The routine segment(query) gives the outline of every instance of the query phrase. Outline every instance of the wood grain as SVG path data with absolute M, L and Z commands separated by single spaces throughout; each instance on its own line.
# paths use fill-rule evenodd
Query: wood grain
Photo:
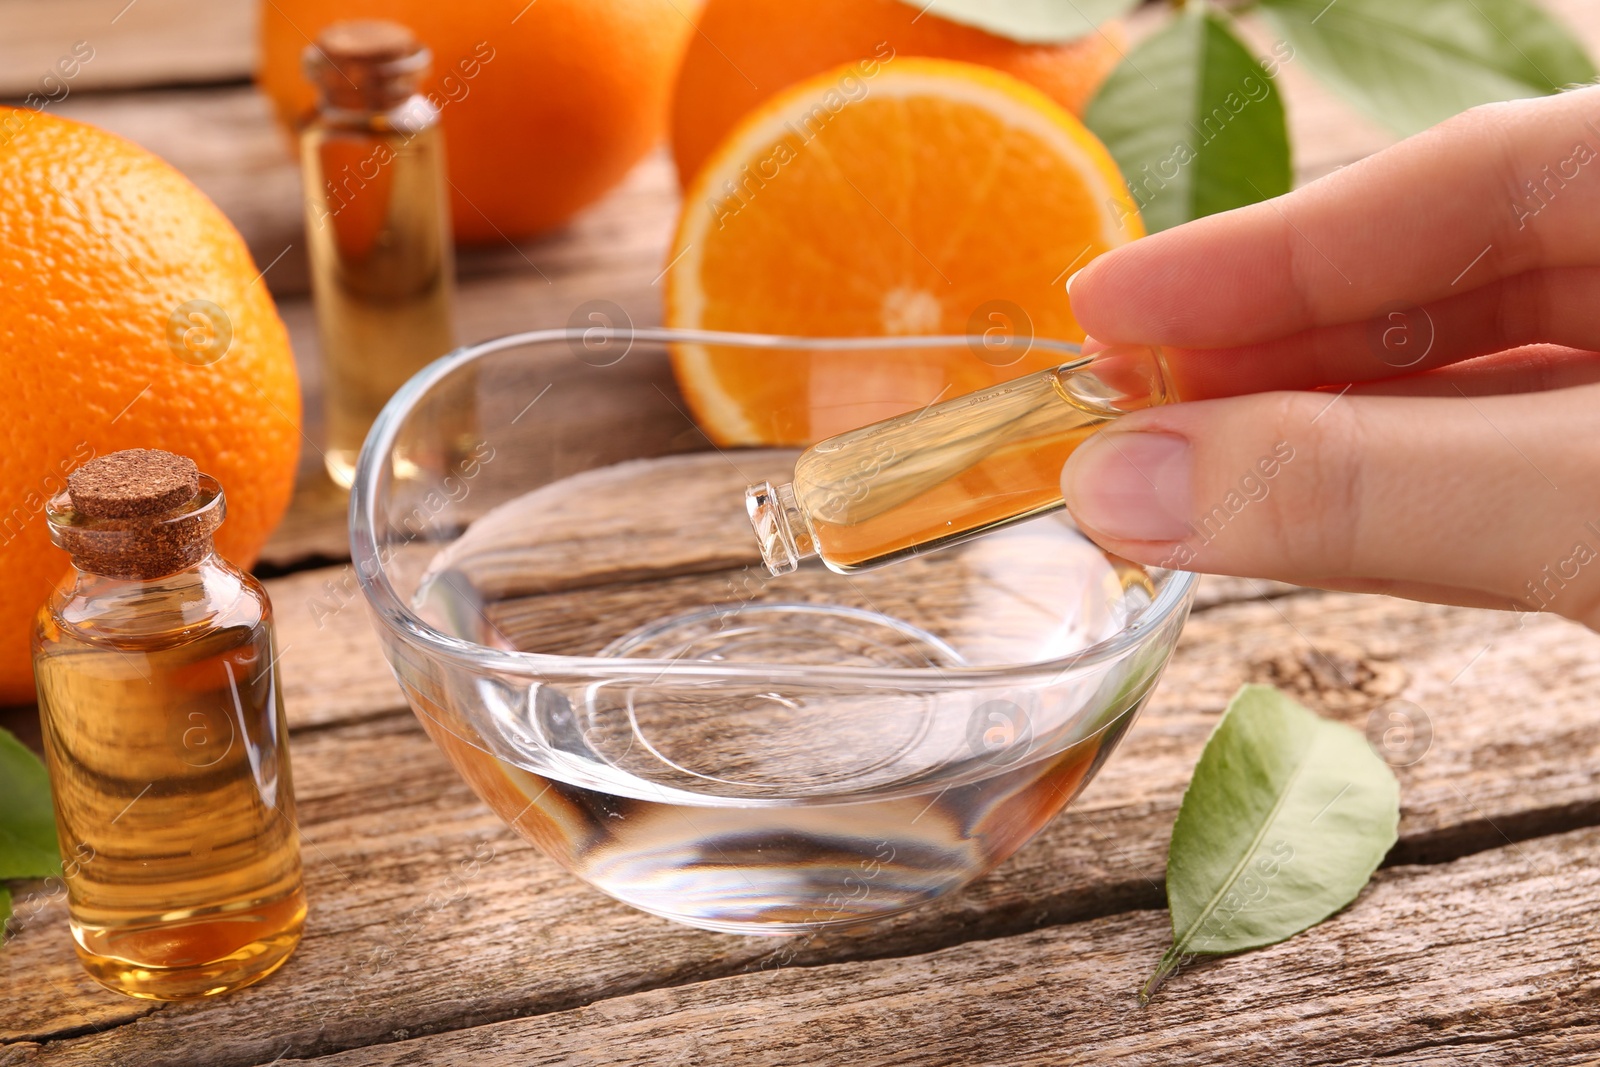
M 270 583 L 279 612 L 313 919 L 307 940 L 286 971 L 259 987 L 212 1004 L 149 1009 L 93 988 L 71 957 L 58 904 L 35 916 L 0 956 L 0 1041 L 56 1036 L 19 1063 L 239 1066 L 330 1051 L 577 1007 L 630 993 L 760 970 L 771 958 L 810 968 L 852 959 L 919 956 L 947 946 L 1006 939 L 994 966 L 1010 966 L 1012 940 L 1038 927 L 1061 927 L 1060 943 L 1077 944 L 1082 922 L 1160 906 L 1165 846 L 1184 782 L 1217 713 L 1237 684 L 1270 668 L 1309 702 L 1359 726 L 1393 697 L 1411 700 L 1432 720 L 1432 743 L 1413 766 L 1400 768 L 1404 810 L 1397 859 L 1441 859 L 1600 820 L 1600 786 L 1587 771 L 1600 759 L 1600 734 L 1591 728 L 1600 638 L 1555 618 L 1516 619 L 1339 593 L 1220 605 L 1194 616 L 1155 700 L 1080 803 L 993 875 L 938 904 L 855 934 L 837 934 L 796 945 L 691 932 L 614 904 L 554 867 L 516 839 L 472 797 L 406 714 L 397 712 L 392 681 L 367 672 L 376 661 L 359 604 L 333 616 L 321 632 L 295 617 L 290 595 L 316 595 L 315 572 Z M 1559 885 L 1586 878 L 1584 856 L 1557 851 L 1539 862 Z M 469 880 L 460 871 L 483 841 L 496 852 Z M 1332 673 L 1315 649 L 1324 650 L 1354 684 L 1325 686 Z M 435 1063 L 460 1062 L 455 1051 L 419 1046 Z M 1366 989 L 1370 972 L 1352 968 L 1344 981 Z M 1527 952 L 1552 943 L 1529 930 Z M 1385 1010 L 1380 986 L 1370 1011 Z
M 73 93 L 110 88 L 239 81 L 249 78 L 255 61 L 255 2 L 244 0 L 9 0 L 0 7 L 0 96 L 20 96 L 39 91 L 39 79 L 81 40 L 93 47 L 93 56 L 67 84 Z
M 1150 1006 L 1140 1010 L 1133 995 L 1171 936 L 1162 912 L 1138 912 L 1011 937 L 1002 946 L 980 941 L 912 957 L 813 967 L 791 967 L 631 995 L 552 1015 L 383 1044 L 315 1061 L 328 1067 L 409 1067 L 445 1063 L 661 1065 L 731 1063 L 800 1067 L 814 1063 L 1016 1065 L 1374 1064 L 1443 1067 L 1459 1064 L 1556 1067 L 1592 1063 L 1600 1050 L 1600 947 L 1591 920 L 1600 898 L 1600 831 L 1589 829 L 1483 853 L 1445 866 L 1385 870 L 1349 910 L 1288 943 L 1236 957 L 1196 962 L 1173 978 Z M 1577 863 L 1559 882 L 1546 872 Z
M 724 970 L 682 968 L 661 988 L 643 990 L 611 964 L 618 953 L 672 947 L 618 941 L 585 926 L 592 913 L 567 913 L 535 930 L 543 908 L 519 925 L 488 884 L 470 884 L 471 897 L 436 914 L 405 914 L 387 946 L 361 930 L 341 933 L 362 948 L 402 946 L 397 958 L 358 956 L 340 984 L 316 1001 L 317 1011 L 280 1017 L 266 986 L 219 1006 L 150 1012 L 130 1005 L 124 1030 L 96 1038 L 9 1045 L 7 1064 L 199 1064 L 301 1062 L 297 1048 L 329 1036 L 359 1017 L 374 1044 L 316 1060 L 334 1067 L 452 1064 L 664 1064 L 677 1063 L 1050 1064 L 1395 1063 L 1436 1067 L 1463 1062 L 1514 1065 L 1587 1063 L 1600 1048 L 1600 952 L 1591 920 L 1600 895 L 1600 833 L 1592 828 L 1486 851 L 1446 865 L 1383 870 L 1356 903 L 1337 917 L 1284 945 L 1227 959 L 1195 961 L 1172 979 L 1148 1009 L 1138 1009 L 1133 996 L 1171 935 L 1163 912 L 1142 910 L 930 950 L 837 962 L 733 949 L 715 960 Z M 610 996 L 490 1022 L 499 1001 L 543 987 L 549 970 L 568 962 L 605 971 Z M 495 949 L 484 931 L 489 920 L 501 921 L 496 937 L 522 954 L 520 970 L 495 975 L 503 984 L 463 998 L 464 958 Z M 389 969 L 457 1013 L 457 1026 L 434 1034 L 430 1020 L 386 999 Z M 486 868 L 516 858 L 498 854 Z

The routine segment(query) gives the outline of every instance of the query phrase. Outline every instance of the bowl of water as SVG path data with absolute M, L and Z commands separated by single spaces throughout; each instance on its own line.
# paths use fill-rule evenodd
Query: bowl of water
M 778 578 L 767 571 L 745 507 L 748 486 L 789 481 L 802 446 L 819 437 L 920 407 L 971 383 L 931 380 L 970 355 L 966 337 L 827 340 L 641 330 L 554 329 L 503 337 L 451 353 L 410 380 L 377 419 L 359 460 L 351 501 L 352 556 L 388 661 L 422 725 L 481 799 L 553 860 L 604 893 L 644 911 L 706 929 L 779 935 L 871 921 L 929 902 L 993 870 L 1031 838 L 1090 782 L 1153 691 L 1192 603 L 1194 575 L 1134 565 L 1099 550 L 1059 510 L 991 534 L 862 573 L 838 574 L 812 560 Z M 783 398 L 788 445 L 714 443 L 697 425 L 668 358 L 672 346 L 759 374 L 787 360 L 809 392 Z M 853 375 L 852 360 L 906 368 L 906 374 Z

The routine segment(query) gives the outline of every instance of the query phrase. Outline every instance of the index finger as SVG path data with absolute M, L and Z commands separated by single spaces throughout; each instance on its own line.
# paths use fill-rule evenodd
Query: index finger
M 1537 267 L 1579 265 L 1595 258 L 1600 239 L 1600 87 L 1550 97 L 1481 107 L 1282 197 L 1184 225 L 1134 242 L 1097 259 L 1069 281 L 1074 316 L 1092 338 L 1198 348 L 1233 346 L 1272 340 L 1306 329 L 1364 320 L 1395 304 L 1420 305 Z

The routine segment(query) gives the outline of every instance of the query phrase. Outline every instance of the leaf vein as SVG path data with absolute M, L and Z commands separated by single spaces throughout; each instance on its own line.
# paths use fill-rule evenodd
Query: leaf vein
M 1276 821 L 1299 779 L 1310 761 L 1314 745 L 1308 743 L 1301 758 L 1275 800 L 1272 808 L 1253 837 L 1249 846 L 1213 895 L 1197 915 L 1187 931 L 1174 947 L 1181 954 L 1194 937 L 1195 933 L 1214 912 L 1221 900 L 1242 874 L 1249 862 L 1257 853 L 1266 834 Z

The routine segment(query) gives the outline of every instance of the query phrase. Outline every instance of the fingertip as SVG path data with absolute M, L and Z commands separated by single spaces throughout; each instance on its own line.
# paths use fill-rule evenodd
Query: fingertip
M 1152 342 L 1158 340 L 1142 336 L 1154 325 L 1147 322 L 1151 296 L 1160 296 L 1159 286 L 1152 288 L 1156 279 L 1149 268 L 1152 242 L 1162 235 L 1153 235 L 1104 253 L 1077 271 L 1068 279 L 1067 293 L 1074 319 L 1087 334 L 1114 342 Z
M 1090 437 L 1068 459 L 1061 472 L 1061 491 L 1071 513 L 1086 527 L 1120 542 L 1170 542 L 1183 539 L 1189 532 L 1187 518 L 1190 509 L 1192 450 L 1187 439 L 1172 433 L 1106 431 Z
M 1283 221 L 1266 205 L 1253 206 L 1202 218 L 1139 239 L 1101 255 L 1074 275 L 1069 296 L 1075 320 L 1087 333 L 1112 341 L 1204 348 L 1250 343 L 1289 332 L 1305 313 L 1305 302 L 1293 298 L 1284 242 L 1275 236 Z
M 1069 298 L 1074 300 L 1083 298 L 1085 290 L 1084 283 L 1103 271 L 1104 265 L 1107 261 L 1117 256 L 1128 245 L 1121 248 L 1113 248 L 1091 259 L 1088 263 L 1074 271 L 1067 277 L 1064 286 Z M 1090 281 L 1089 288 L 1094 286 Z
M 1096 279 L 1103 274 L 1102 264 L 1117 252 L 1113 250 L 1097 258 L 1068 277 L 1065 287 L 1073 317 L 1087 333 L 1094 334 L 1095 328 L 1092 323 L 1105 323 L 1104 316 L 1097 314 L 1099 306 L 1099 284 Z

